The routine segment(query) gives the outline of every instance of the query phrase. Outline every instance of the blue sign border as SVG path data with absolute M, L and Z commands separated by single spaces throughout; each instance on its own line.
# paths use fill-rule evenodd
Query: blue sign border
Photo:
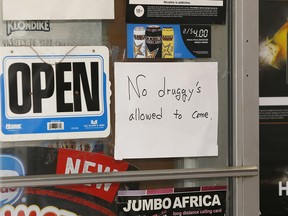
M 35 118 L 16 118 L 11 119 L 6 116 L 6 108 L 4 81 L 4 71 L 5 65 L 4 61 L 8 58 L 31 58 L 35 57 L 40 58 L 36 55 L 22 56 L 7 56 L 3 58 L 2 65 L 2 72 L 0 76 L 1 102 L 1 130 L 4 135 L 35 134 L 45 134 L 85 132 L 105 131 L 109 126 L 109 116 L 107 94 L 107 73 L 105 72 L 104 61 L 105 61 L 103 56 L 95 54 L 96 55 L 90 54 L 92 55 L 69 55 L 69 57 L 98 57 L 102 60 L 103 76 L 103 84 L 102 88 L 103 98 L 103 113 L 99 115 L 91 115 L 87 116 L 83 115 L 72 116 L 63 117 L 59 115 L 59 117 L 55 116 L 51 117 Z M 47 124 L 52 122 L 64 122 L 65 128 L 60 130 L 47 130 Z M 49 55 L 41 57 L 43 58 L 52 57 L 57 58 L 65 56 L 63 55 Z M 7 124 L 14 125 L 21 125 L 21 127 L 11 128 L 6 128 Z

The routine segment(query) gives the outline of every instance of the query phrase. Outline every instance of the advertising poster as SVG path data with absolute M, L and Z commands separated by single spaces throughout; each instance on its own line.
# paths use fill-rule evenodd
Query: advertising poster
M 287 14 L 287 2 L 283 1 L 264 1 L 260 1 L 260 6 L 259 35 L 260 33 L 259 56 L 260 98 L 260 119 L 261 123 L 288 123 L 288 73 L 286 65 L 287 63 L 287 31 L 288 27 Z M 270 16 L 266 16 L 268 12 Z
M 195 215 L 208 216 L 212 215 L 225 216 L 226 206 L 226 186 L 213 186 L 215 187 L 181 188 L 177 189 L 177 188 L 160 189 L 132 191 L 118 191 L 117 208 L 117 216 L 174 216 Z
M 156 59 L 154 58 L 160 59 L 187 58 L 211 58 L 211 27 L 207 25 L 178 25 L 174 24 L 170 25 L 158 24 L 127 24 L 127 57 L 141 59 L 139 58 Z
M 106 183 L 92 184 L 48 187 L 30 187 L 8 188 L 1 187 L 0 194 L 0 215 L 44 215 L 65 216 L 116 215 L 116 205 L 115 198 L 119 189 L 123 190 L 128 189 L 137 189 L 137 185 L 132 184 Z M 113 172 L 118 172 L 136 169 L 124 161 L 119 162 L 110 157 L 101 154 L 79 151 L 68 149 L 61 149 L 38 147 L 20 147 L 16 148 L 2 148 L 0 156 L 0 177 L 37 175 L 56 174 L 96 173 Z
M 128 0 L 126 6 L 127 38 L 127 58 L 147 59 L 151 58 L 162 59 L 187 58 L 191 59 L 198 58 L 211 58 L 211 24 L 223 24 L 225 21 L 225 1 L 221 0 L 211 1 L 212 0 L 197 1 L 193 0 L 183 1 L 165 1 L 161 0 L 153 1 L 148 1 Z
M 1 55 L 0 88 L 1 119 L 0 124 L 0 141 L 19 141 L 34 140 L 84 138 L 107 137 L 110 133 L 110 115 L 109 106 L 110 102 L 109 75 L 109 52 L 107 48 L 102 46 L 97 47 L 83 46 L 78 47 L 75 46 L 71 47 L 4 47 L 0 48 Z
M 160 23 L 171 24 L 175 23 L 192 24 L 221 24 L 225 23 L 226 5 L 226 0 L 188 0 L 184 1 L 180 0 L 144 0 L 127 0 L 126 19 L 127 23 Z
M 262 216 L 283 216 L 288 214 L 288 196 L 287 169 L 288 165 L 287 156 L 288 147 L 287 143 L 288 139 L 288 85 L 287 50 L 287 34 L 288 24 L 287 20 L 288 8 L 288 2 L 284 1 L 260 0 L 259 34 L 260 38 L 259 51 L 259 81 L 260 87 L 259 91 L 260 95 L 260 165 L 260 208 Z

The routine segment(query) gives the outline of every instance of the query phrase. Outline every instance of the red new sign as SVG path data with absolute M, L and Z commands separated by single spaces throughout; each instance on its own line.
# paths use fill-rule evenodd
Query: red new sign
M 121 161 L 116 161 L 112 158 L 104 155 L 94 153 L 90 153 L 72 150 L 64 149 L 59 149 L 58 153 L 57 170 L 57 174 L 68 174 L 91 173 L 96 173 L 113 172 L 126 171 L 128 168 L 128 163 Z M 119 188 L 119 183 L 101 183 L 97 184 L 74 185 L 64 186 L 60 186 L 63 188 L 89 194 L 111 202 L 113 201 Z

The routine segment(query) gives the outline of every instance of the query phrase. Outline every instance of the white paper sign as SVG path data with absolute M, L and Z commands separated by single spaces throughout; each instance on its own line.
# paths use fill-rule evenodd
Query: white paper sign
M 192 62 L 154 63 L 150 62 L 144 63 L 115 63 L 115 98 L 116 114 L 115 159 L 134 158 L 150 158 L 179 157 L 218 156 L 217 138 L 218 120 L 218 86 L 217 82 L 218 66 L 217 62 Z
M 90 19 L 114 19 L 114 0 L 54 0 L 3 0 L 3 19 L 6 20 L 67 20 Z

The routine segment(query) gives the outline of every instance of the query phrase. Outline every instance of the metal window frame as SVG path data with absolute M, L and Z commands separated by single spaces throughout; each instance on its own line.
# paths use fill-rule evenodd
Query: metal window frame
M 233 34 L 233 67 L 234 75 L 233 79 L 234 93 L 233 91 L 234 115 L 233 141 L 234 153 L 234 166 L 244 166 L 250 164 L 259 167 L 259 86 L 259 68 L 258 57 L 259 35 L 258 31 L 259 25 L 259 4 L 258 0 L 235 0 L 233 3 L 233 18 L 232 22 Z M 255 216 L 260 214 L 259 187 L 259 175 L 249 178 L 236 178 L 234 181 L 234 194 L 233 207 L 234 205 L 233 215 L 240 216 L 246 216 L 251 215 Z
M 212 178 L 243 177 L 252 177 L 258 175 L 258 168 L 255 166 L 244 166 L 240 167 L 233 167 L 197 169 L 174 169 L 156 170 L 134 171 L 119 172 L 107 173 L 96 173 L 76 174 L 64 175 L 66 174 L 50 175 L 32 175 L 28 176 L 6 177 L 2 177 L 0 183 L 0 187 L 31 187 L 54 186 L 74 184 L 103 183 L 126 182 L 148 181 L 161 180 L 173 180 L 196 179 L 203 178 L 207 179 Z
M 0 179 L 0 187 L 33 186 L 45 186 L 69 184 L 116 182 L 139 181 L 150 181 L 157 180 L 180 179 L 207 178 L 225 178 L 229 177 L 233 178 L 233 206 L 231 214 L 237 216 L 252 216 L 259 215 L 259 177 L 258 173 L 259 161 L 259 135 L 258 112 L 259 103 L 258 86 L 258 28 L 259 24 L 258 19 L 258 0 L 228 0 L 230 7 L 229 9 L 232 14 L 232 19 L 229 24 L 233 32 L 231 36 L 232 43 L 230 48 L 231 71 L 230 75 L 233 82 L 231 92 L 233 119 L 230 126 L 232 127 L 233 131 L 231 139 L 233 158 L 229 167 L 210 169 L 194 169 L 139 171 L 133 171 L 125 173 L 114 173 L 69 175 L 54 175 L 36 176 L 8 177 Z

